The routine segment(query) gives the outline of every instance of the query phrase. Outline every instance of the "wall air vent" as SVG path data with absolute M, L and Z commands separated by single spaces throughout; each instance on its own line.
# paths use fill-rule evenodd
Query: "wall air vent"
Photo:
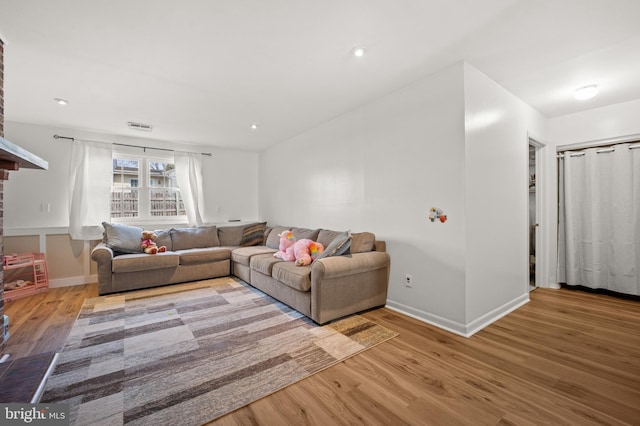
M 152 125 L 145 124 L 133 122 L 127 122 L 128 127 L 135 130 L 148 132 L 152 131 L 153 127 Z

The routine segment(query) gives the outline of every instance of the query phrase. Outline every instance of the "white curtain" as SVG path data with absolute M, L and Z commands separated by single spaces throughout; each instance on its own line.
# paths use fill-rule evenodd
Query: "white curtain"
M 79 140 L 74 140 L 71 155 L 69 188 L 70 192 L 69 223 L 69 232 L 73 240 L 93 240 L 102 239 L 103 228 L 101 223 L 110 219 L 110 194 L 113 174 L 112 167 L 112 144 L 99 143 Z
M 176 179 L 185 208 L 189 225 L 192 226 L 197 226 L 202 224 L 203 199 L 202 180 L 202 169 L 201 154 L 180 152 L 175 152 Z
M 560 271 L 559 277 L 565 276 L 566 284 L 605 289 L 626 294 L 640 295 L 640 148 L 630 149 L 631 144 L 620 144 L 611 149 L 591 148 L 579 153 L 565 153 L 564 160 L 563 188 L 561 188 L 560 229 L 564 231 L 564 241 L 560 241 Z

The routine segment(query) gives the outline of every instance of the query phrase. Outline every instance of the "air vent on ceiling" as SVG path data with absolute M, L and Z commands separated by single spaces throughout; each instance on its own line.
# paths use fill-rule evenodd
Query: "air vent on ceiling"
M 127 124 L 129 128 L 140 131 L 145 131 L 149 132 L 152 131 L 153 127 L 152 125 L 145 124 L 133 122 L 128 122 Z

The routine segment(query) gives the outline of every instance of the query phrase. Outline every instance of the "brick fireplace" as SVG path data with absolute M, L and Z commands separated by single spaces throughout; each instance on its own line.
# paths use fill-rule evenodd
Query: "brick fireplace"
M 35 155 L 4 139 L 4 49 L 5 47 L 4 42 L 0 37 L 0 354 L 4 351 L 4 286 L 3 277 L 4 273 L 3 268 L 2 256 L 4 252 L 3 238 L 4 232 L 4 189 L 5 181 L 9 179 L 9 172 L 18 170 L 22 168 L 48 169 L 48 163 Z
M 4 43 L 2 39 L 0 39 L 0 138 L 4 138 L 4 57 Z M 0 345 L 0 352 L 2 352 L 4 347 L 4 329 L 5 325 L 4 316 L 4 297 L 3 266 L 0 261 Z M 4 252 L 3 237 L 3 213 L 4 207 L 3 192 L 4 178 L 0 182 L 0 256 L 2 256 Z M 4 175 L 5 170 L 2 170 L 2 175 Z

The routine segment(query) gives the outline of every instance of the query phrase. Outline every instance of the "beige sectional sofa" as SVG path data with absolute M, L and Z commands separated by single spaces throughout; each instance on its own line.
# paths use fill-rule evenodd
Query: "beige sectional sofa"
M 138 249 L 131 240 L 141 228 L 105 224 L 105 240 L 97 245 L 92 252 L 92 259 L 97 262 L 99 293 L 104 294 L 197 280 L 233 275 L 295 309 L 320 324 L 351 314 L 386 304 L 389 277 L 390 259 L 383 241 L 376 241 L 374 234 L 366 232 L 351 234 L 347 245 L 349 249 L 344 254 L 324 257 L 307 266 L 297 266 L 292 262 L 286 262 L 273 256 L 278 249 L 280 231 L 290 228 L 297 239 L 308 238 L 329 247 L 341 237 L 344 241 L 345 233 L 330 230 L 289 227 L 267 227 L 263 222 L 244 225 L 217 227 L 182 228 L 158 231 L 156 243 L 167 247 L 167 252 L 150 255 L 134 252 Z M 129 247 L 122 243 L 128 241 Z

